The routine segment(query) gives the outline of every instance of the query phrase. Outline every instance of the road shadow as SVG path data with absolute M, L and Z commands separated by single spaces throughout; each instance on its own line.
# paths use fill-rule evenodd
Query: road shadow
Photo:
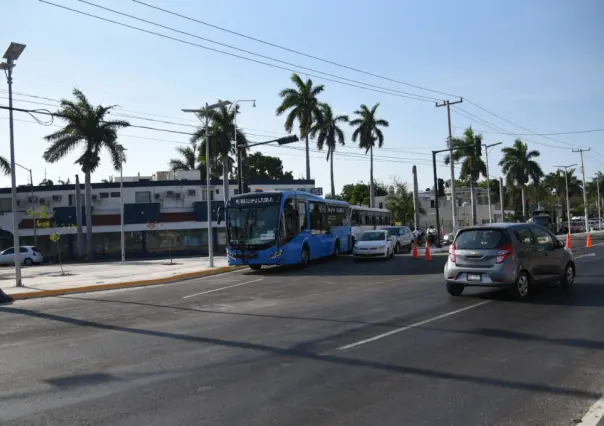
M 389 260 L 375 259 L 356 261 L 350 256 L 343 256 L 335 259 L 329 258 L 314 261 L 306 268 L 296 265 L 289 265 L 265 267 L 258 271 L 245 271 L 243 274 L 257 276 L 278 276 L 282 277 L 293 276 L 299 277 L 328 276 L 381 276 L 404 275 L 419 275 L 442 274 L 447 260 L 447 256 L 434 256 L 429 262 L 424 259 L 413 259 L 408 256 L 398 256 Z
M 391 364 L 330 354 L 320 354 L 307 351 L 288 348 L 282 348 L 256 343 L 191 335 L 108 324 L 53 314 L 34 311 L 28 309 L 0 306 L 0 312 L 10 315 L 33 318 L 67 324 L 80 327 L 97 329 L 143 336 L 148 336 L 197 344 L 212 345 L 267 354 L 267 355 L 319 362 L 337 366 L 356 367 L 430 379 L 456 381 L 485 386 L 489 386 L 543 393 L 553 395 L 560 395 L 591 400 L 599 398 L 599 393 L 573 388 L 487 377 Z
M 604 307 L 604 284 L 597 282 L 603 278 L 599 276 L 594 277 L 590 276 L 579 276 L 572 289 L 568 290 L 563 290 L 559 284 L 551 284 L 535 287 L 531 296 L 527 301 L 520 301 L 513 296 L 509 291 L 501 290 L 484 291 L 479 293 L 471 294 L 461 297 L 467 297 L 485 300 L 495 300 L 503 302 L 553 306 L 580 307 Z
M 527 342 L 540 342 L 573 347 L 582 348 L 593 350 L 604 350 L 604 341 L 598 341 L 586 339 L 568 338 L 552 338 L 541 336 L 534 334 L 508 330 L 485 328 L 479 328 L 468 330 L 456 330 L 433 327 L 425 327 L 419 327 L 421 330 L 446 333 L 461 334 L 503 339 Z

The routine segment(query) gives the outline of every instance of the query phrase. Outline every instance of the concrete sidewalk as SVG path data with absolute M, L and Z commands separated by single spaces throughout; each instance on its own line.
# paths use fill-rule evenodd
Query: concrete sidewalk
M 22 282 L 25 287 L 15 287 L 15 276 L 14 267 L 0 267 L 0 290 L 13 299 L 20 299 L 58 295 L 62 294 L 158 284 L 179 280 L 196 278 L 234 270 L 235 268 L 229 267 L 225 257 L 215 257 L 214 268 L 208 268 L 208 258 L 197 258 L 175 259 L 171 265 L 168 259 L 154 260 L 141 260 L 122 263 L 118 262 L 112 262 L 88 264 L 73 264 L 64 266 L 65 275 L 61 275 L 61 269 L 59 265 L 22 267 Z

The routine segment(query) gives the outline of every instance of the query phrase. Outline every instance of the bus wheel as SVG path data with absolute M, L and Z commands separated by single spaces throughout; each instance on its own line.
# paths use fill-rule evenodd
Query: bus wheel
M 309 263 L 310 257 L 309 250 L 307 246 L 304 246 L 302 250 L 301 257 L 301 263 L 302 267 L 307 267 Z
M 251 270 L 256 271 L 260 270 L 262 266 L 263 265 L 257 264 L 249 264 L 251 265 L 247 265 L 249 266 Z
M 340 244 L 339 240 L 338 239 L 335 243 L 334 251 L 333 256 L 337 258 L 338 257 L 339 257 L 341 253 Z

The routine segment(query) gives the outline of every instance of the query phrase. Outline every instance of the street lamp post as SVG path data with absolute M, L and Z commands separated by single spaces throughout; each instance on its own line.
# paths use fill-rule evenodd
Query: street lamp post
M 255 109 L 256 105 L 256 100 L 237 100 L 231 104 L 230 108 L 234 109 L 234 145 L 236 149 L 236 153 L 237 169 L 238 170 L 237 177 L 237 181 L 238 193 L 241 194 L 243 193 L 243 180 L 242 159 L 241 150 L 238 146 L 236 137 L 237 135 L 237 126 L 236 122 L 237 116 L 237 111 L 236 107 L 239 102 L 252 102 Z M 227 202 L 227 194 L 225 194 L 225 206 Z
M 497 142 L 499 143 L 489 144 L 491 145 L 482 144 L 485 148 L 486 165 L 487 185 L 487 194 L 488 204 L 489 218 L 489 222 L 492 223 L 493 214 L 492 213 L 492 208 L 490 188 L 489 166 L 488 155 L 488 149 L 495 146 L 502 144 L 502 142 Z M 503 206 L 502 209 L 503 211 Z
M 120 234 L 121 256 L 121 262 L 125 262 L 125 245 L 124 222 L 124 209 L 123 186 L 123 165 L 126 160 L 125 156 L 125 152 L 127 149 L 120 145 Z
M 29 172 L 30 182 L 30 191 L 32 199 L 33 201 L 34 193 L 34 189 L 33 180 L 32 169 L 29 169 L 17 163 L 15 163 L 15 165 Z M 37 245 L 37 226 L 35 212 L 32 208 L 33 218 L 33 227 L 34 245 L 38 246 Z
M 209 262 L 209 267 L 214 267 L 213 250 L 213 240 L 211 214 L 211 198 L 210 175 L 210 163 L 209 130 L 210 112 L 211 112 L 221 107 L 230 105 L 232 103 L 228 101 L 222 101 L 211 105 L 206 102 L 205 107 L 200 109 L 182 109 L 183 112 L 190 112 L 195 113 L 198 118 L 204 123 L 205 127 L 206 155 L 205 154 L 206 164 L 206 186 L 207 224 L 208 252 Z
M 15 280 L 17 288 L 22 286 L 21 276 L 20 253 L 20 248 L 18 228 L 19 222 L 17 211 L 17 201 L 15 163 L 14 136 L 13 102 L 12 93 L 12 70 L 15 66 L 14 61 L 19 58 L 26 46 L 22 44 L 11 42 L 3 57 L 7 61 L 0 63 L 0 69 L 4 69 L 6 74 L 9 93 L 9 117 L 10 139 L 11 173 L 11 180 L 12 192 L 11 207 L 13 215 L 13 238 L 15 270 Z
M 568 180 L 568 168 L 570 168 L 576 166 L 576 164 L 571 164 L 573 165 L 558 166 L 554 166 L 560 169 L 564 169 L 565 179 L 566 196 L 567 210 L 567 233 L 569 236 L 571 232 L 571 228 L 570 224 L 571 222 L 570 209 L 570 202 Z
M 597 194 L 596 198 L 597 202 L 598 220 L 599 224 L 598 230 L 602 230 L 602 226 L 601 205 L 600 184 L 601 175 L 597 175 L 596 178 L 596 184 Z

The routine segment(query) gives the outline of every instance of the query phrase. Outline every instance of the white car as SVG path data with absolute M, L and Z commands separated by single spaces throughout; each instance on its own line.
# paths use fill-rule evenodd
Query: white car
M 379 229 L 387 230 L 394 239 L 394 253 L 398 253 L 403 252 L 409 253 L 412 251 L 414 236 L 410 229 L 405 226 L 387 226 L 385 227 L 380 227 Z
M 35 246 L 20 246 L 20 263 L 24 264 L 28 266 L 35 264 L 39 264 L 43 262 L 43 257 L 39 251 Z M 11 247 L 1 252 L 0 253 L 0 265 L 14 265 L 15 261 L 14 257 L 15 257 L 14 247 Z
M 366 258 L 379 258 L 388 259 L 394 257 L 394 237 L 391 236 L 387 230 L 374 230 L 363 232 L 355 242 L 353 249 L 353 255 L 355 259 Z

